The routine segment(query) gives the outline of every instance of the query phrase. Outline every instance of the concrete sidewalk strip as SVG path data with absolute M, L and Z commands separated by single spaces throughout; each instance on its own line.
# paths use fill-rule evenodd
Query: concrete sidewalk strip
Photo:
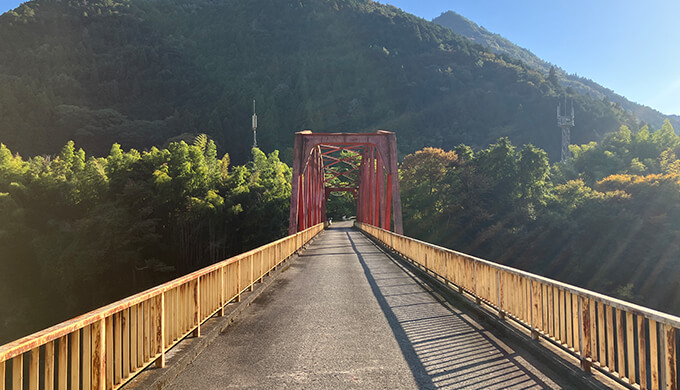
M 265 282 L 269 287 L 252 300 L 247 310 L 243 310 L 224 331 L 211 332 L 211 340 L 192 339 L 205 344 L 189 359 L 183 350 L 167 360 L 173 367 L 176 361 L 184 360 L 178 369 L 167 368 L 148 371 L 176 371 L 171 375 L 152 381 L 139 377 L 137 388 L 200 389 L 262 389 L 279 388 L 340 389 L 344 388 L 371 389 L 463 388 L 470 389 L 511 388 L 570 388 L 571 384 L 540 363 L 482 327 L 470 317 L 445 301 L 358 231 L 342 224 L 334 224 L 298 258 L 290 262 L 286 271 Z

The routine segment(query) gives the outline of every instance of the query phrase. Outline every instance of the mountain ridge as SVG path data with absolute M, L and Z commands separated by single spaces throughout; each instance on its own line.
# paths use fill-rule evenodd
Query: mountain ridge
M 556 65 L 543 60 L 527 49 L 517 45 L 501 35 L 489 31 L 483 27 L 455 12 L 450 10 L 442 13 L 439 17 L 435 17 L 432 21 L 468 38 L 490 49 L 496 53 L 508 55 L 524 62 L 546 75 L 549 73 L 550 67 L 554 67 L 561 84 L 565 88 L 572 88 L 580 94 L 590 94 L 597 99 L 606 99 L 614 104 L 618 104 L 625 109 L 631 112 L 640 120 L 658 128 L 662 125 L 664 120 L 668 117 L 675 129 L 680 129 L 680 115 L 666 115 L 653 108 L 634 102 L 610 89 L 599 84 L 592 80 L 568 73 L 563 69 Z
M 444 27 L 389 6 L 366 0 L 263 1 L 257 4 L 243 0 L 221 2 L 198 0 L 186 4 L 168 0 L 92 0 L 86 3 L 77 1 L 34 0 L 0 16 L 0 56 L 9 59 L 0 64 L 0 141 L 24 155 L 55 153 L 69 138 L 96 155 L 105 155 L 114 141 L 126 148 L 146 149 L 182 134 L 206 133 L 238 163 L 249 159 L 251 100 L 258 100 L 258 141 L 265 150 L 280 149 L 284 160 L 290 152 L 294 132 L 305 129 L 316 131 L 371 131 L 381 128 L 396 131 L 402 156 L 427 145 L 451 149 L 462 142 L 479 148 L 507 135 L 517 144 L 532 143 L 545 149 L 553 158 L 559 158 L 560 140 L 554 121 L 555 106 L 566 94 L 542 74 L 507 56 L 495 54 Z M 572 96 L 579 120 L 572 132 L 574 142 L 585 143 L 624 124 L 638 125 L 625 111 L 588 96 Z

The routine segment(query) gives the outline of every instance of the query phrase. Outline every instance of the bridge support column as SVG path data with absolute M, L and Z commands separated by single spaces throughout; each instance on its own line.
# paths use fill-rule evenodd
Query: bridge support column
M 386 186 L 385 205 L 384 209 L 385 213 L 383 215 L 382 228 L 386 230 L 390 230 L 391 218 L 392 194 L 392 175 L 388 173 L 386 176 Z
M 384 178 L 383 161 L 378 153 L 376 162 L 377 170 L 376 184 L 377 196 L 376 206 L 375 223 L 376 226 L 382 227 L 381 218 L 381 213 L 384 220 L 385 208 L 385 197 L 384 182 Z
M 398 165 L 398 156 L 396 144 L 396 136 L 394 133 L 390 133 L 388 142 L 389 148 L 389 159 L 385 162 L 388 168 L 388 172 L 392 177 L 391 184 L 392 206 L 394 225 L 394 232 L 400 234 L 404 234 L 403 228 L 399 178 Z

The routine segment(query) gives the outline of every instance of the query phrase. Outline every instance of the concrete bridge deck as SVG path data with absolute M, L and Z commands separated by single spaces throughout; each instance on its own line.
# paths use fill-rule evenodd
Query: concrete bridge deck
M 335 224 L 297 260 L 222 334 L 185 369 L 168 388 L 173 389 L 303 388 L 326 389 L 349 388 L 426 388 L 488 389 L 497 388 L 528 389 L 573 387 L 530 355 L 512 347 L 484 329 L 468 316 L 445 302 L 403 267 L 387 256 L 361 233 L 345 224 Z

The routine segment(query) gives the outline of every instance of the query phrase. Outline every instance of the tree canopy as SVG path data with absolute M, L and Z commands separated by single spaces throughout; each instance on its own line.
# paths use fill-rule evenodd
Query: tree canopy
M 161 282 L 271 241 L 287 234 L 291 168 L 279 160 L 277 150 L 267 155 L 258 149 L 252 149 L 252 159 L 244 165 L 231 166 L 228 153 L 219 159 L 215 142 L 203 134 L 190 143 L 174 142 L 164 149 L 153 148 L 142 152 L 132 149 L 126 150 L 114 143 L 106 157 L 95 157 L 87 154 L 72 141 L 67 142 L 56 157 L 38 156 L 26 159 L 12 153 L 6 145 L 0 143 L 0 252 L 5 266 L 0 274 L 0 289 L 6 298 L 0 302 L 0 317 L 5 320 L 0 326 L 1 343 L 105 304 Z M 53 296 L 60 296 L 64 305 L 53 305 Z M 41 285 L 41 289 L 26 289 L 28 280 L 31 286 Z
M 678 286 L 680 278 L 680 163 L 680 139 L 668 121 L 659 129 L 651 132 L 646 125 L 633 132 L 626 126 L 604 137 L 602 141 L 571 147 L 573 159 L 550 166 L 545 152 L 529 144 L 517 149 L 504 137 L 485 149 L 474 152 L 464 144 L 449 152 L 428 147 L 406 157 L 401 172 L 406 234 L 479 256 L 672 313 L 680 313 L 680 296 Z

